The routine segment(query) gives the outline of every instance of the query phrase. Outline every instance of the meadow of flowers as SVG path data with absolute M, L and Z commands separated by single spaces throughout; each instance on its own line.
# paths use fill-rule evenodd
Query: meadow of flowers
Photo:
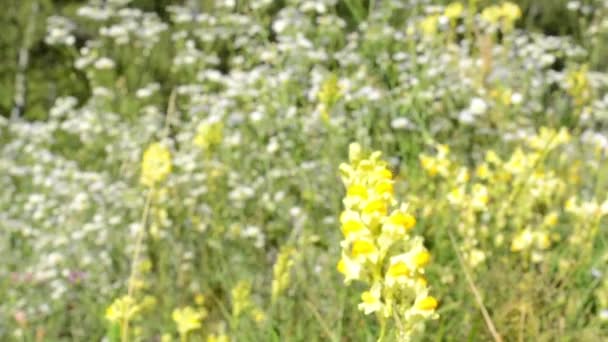
M 21 30 L 6 30 L 6 51 L 0 81 L 0 321 L 0 341 L 208 341 L 602 341 L 608 336 L 608 1 L 275 0 L 157 1 L 103 0 L 73 1 L 30 0 L 12 4 L 1 18 L 13 17 Z

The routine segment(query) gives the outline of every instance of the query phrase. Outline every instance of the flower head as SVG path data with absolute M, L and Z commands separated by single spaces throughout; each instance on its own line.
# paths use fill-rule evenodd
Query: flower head
M 152 187 L 161 182 L 171 173 L 172 169 L 171 153 L 167 147 L 159 143 L 152 143 L 145 151 L 143 155 L 142 164 L 141 183 L 147 186 Z

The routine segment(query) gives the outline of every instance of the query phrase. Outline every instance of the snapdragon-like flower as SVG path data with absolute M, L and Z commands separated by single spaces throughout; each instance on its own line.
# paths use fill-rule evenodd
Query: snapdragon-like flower
M 133 297 L 126 295 L 115 300 L 106 310 L 105 316 L 108 321 L 115 323 L 127 322 L 131 320 L 141 311 L 141 307 L 135 301 Z
M 341 230 L 343 234 L 341 259 L 338 264 L 338 271 L 344 275 L 346 284 L 356 280 L 371 286 L 362 294 L 359 309 L 366 314 L 376 313 L 382 325 L 386 325 L 386 319 L 390 317 L 398 317 L 399 338 L 404 341 L 409 340 L 426 319 L 439 317 L 435 311 L 438 304 L 437 300 L 428 294 L 428 286 L 424 275 L 426 266 L 432 257 L 424 246 L 422 237 L 411 235 L 412 228 L 416 225 L 416 219 L 408 210 L 408 204 L 399 204 L 394 196 L 392 175 L 386 162 L 381 159 L 381 152 L 373 152 L 368 158 L 364 157 L 359 144 L 352 143 L 349 152 L 349 164 L 343 163 L 340 167 L 341 177 L 347 190 L 343 203 L 345 208 L 340 217 Z
M 207 312 L 203 309 L 201 310 L 197 310 L 191 307 L 187 306 L 186 307 L 180 308 L 175 309 L 172 313 L 172 318 L 177 326 L 178 333 L 182 336 L 186 336 L 190 332 L 201 328 L 201 321 L 207 316 Z
M 166 179 L 167 176 L 171 173 L 172 169 L 171 153 L 168 148 L 159 143 L 153 143 L 144 152 L 142 160 L 141 183 L 146 186 L 152 187 Z

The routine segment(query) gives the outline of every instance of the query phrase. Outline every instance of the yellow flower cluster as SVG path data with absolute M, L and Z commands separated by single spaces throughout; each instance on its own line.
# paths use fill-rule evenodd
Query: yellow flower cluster
M 345 208 L 340 217 L 341 229 L 344 237 L 341 243 L 342 255 L 337 268 L 344 276 L 347 284 L 355 280 L 368 284 L 370 288 L 362 294 L 359 309 L 367 314 L 376 313 L 382 323 L 388 317 L 399 317 L 400 336 L 405 340 L 427 319 L 436 317 L 437 300 L 430 295 L 424 274 L 431 257 L 424 245 L 422 237 L 410 234 L 417 220 L 408 210 L 408 204 L 398 204 L 394 196 L 392 175 L 386 162 L 381 159 L 381 152 L 374 152 L 368 158 L 364 158 L 359 144 L 353 142 L 349 149 L 349 164 L 344 163 L 340 165 L 341 176 L 347 191 L 343 201 Z
M 608 216 L 608 198 L 600 204 L 596 199 L 592 199 L 585 201 L 580 201 L 577 197 L 573 196 L 568 199 L 565 205 L 565 211 L 574 218 L 572 226 L 573 230 L 570 236 L 570 243 L 582 250 L 588 251 L 593 249 L 592 244 L 599 229 L 600 224 L 603 217 Z
M 184 307 L 175 309 L 172 313 L 172 318 L 176 324 L 178 332 L 182 339 L 185 340 L 189 332 L 196 330 L 201 328 L 202 321 L 207 315 L 206 309 L 195 309 L 189 306 Z
M 319 111 L 323 120 L 328 121 L 331 110 L 342 96 L 342 90 L 338 82 L 338 78 L 332 73 L 322 84 L 319 91 L 317 95 L 319 102 Z
M 500 24 L 503 30 L 508 31 L 512 30 L 515 22 L 522 17 L 522 12 L 518 5 L 512 2 L 508 1 L 498 5 L 492 5 L 488 7 L 484 8 L 481 14 L 482 19 L 493 25 Z
M 293 258 L 295 253 L 294 249 L 290 247 L 282 247 L 278 255 L 277 259 L 273 267 L 273 277 L 272 284 L 271 299 L 272 303 L 275 303 L 279 296 L 288 288 L 290 281 L 290 276 L 291 270 L 294 264 Z
M 141 183 L 146 186 L 153 187 L 157 184 L 165 180 L 166 177 L 171 173 L 172 169 L 171 153 L 167 147 L 159 143 L 152 143 L 145 151 L 143 155 L 141 169 Z
M 105 316 L 107 320 L 113 323 L 119 323 L 128 322 L 135 318 L 141 310 L 141 306 L 137 304 L 134 298 L 130 296 L 126 295 L 115 300 L 106 310 Z
M 449 170 L 451 166 L 450 160 L 448 159 L 449 151 L 450 151 L 449 146 L 441 144 L 437 144 L 436 146 L 437 153 L 434 157 L 423 153 L 419 156 L 422 168 L 432 177 L 439 175 L 445 177 L 449 175 Z
M 251 318 L 257 323 L 262 322 L 266 320 L 266 313 L 252 301 L 251 295 L 252 285 L 250 281 L 240 280 L 231 291 L 232 305 L 232 319 L 236 321 L 245 314 Z
M 572 98 L 576 106 L 581 107 L 587 105 L 590 101 L 592 97 L 592 87 L 589 81 L 588 72 L 588 65 L 582 65 L 580 68 L 572 70 L 567 74 L 566 81 L 566 89 L 568 93 Z
M 543 261 L 544 251 L 550 248 L 558 237 L 552 230 L 558 224 L 560 207 L 564 200 L 566 182 L 556 175 L 555 171 L 545 166 L 545 160 L 550 152 L 569 141 L 571 136 L 566 129 L 557 130 L 543 127 L 537 133 L 524 140 L 525 146 L 517 148 L 508 159 L 503 160 L 492 150 L 487 151 L 485 158 L 471 170 L 450 160 L 447 148 L 438 149 L 437 157 L 422 155 L 421 163 L 431 177 L 438 174 L 444 175 L 443 185 L 447 186 L 446 200 L 459 214 L 457 230 L 461 237 L 461 251 L 467 264 L 473 268 L 484 262 L 492 251 L 507 241 L 510 245 L 509 251 L 521 254 L 533 262 Z
M 224 127 L 222 122 L 218 121 L 209 123 L 205 122 L 200 124 L 197 129 L 197 132 L 193 141 L 195 145 L 199 147 L 205 151 L 209 151 L 214 147 L 220 144 L 223 138 L 223 129 Z
M 462 3 L 460 2 L 453 2 L 446 6 L 445 10 L 444 11 L 444 16 L 448 18 L 452 22 L 454 21 L 462 15 L 464 11 L 464 7 Z

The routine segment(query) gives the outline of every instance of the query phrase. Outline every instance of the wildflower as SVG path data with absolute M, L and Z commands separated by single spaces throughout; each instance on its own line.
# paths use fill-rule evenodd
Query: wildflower
M 229 339 L 227 335 L 223 334 L 217 334 L 219 335 L 214 334 L 210 334 L 207 338 L 206 342 L 229 342 Z
M 319 91 L 317 95 L 320 103 L 320 111 L 323 119 L 327 121 L 329 118 L 329 112 L 334 106 L 342 96 L 342 90 L 338 83 L 338 79 L 335 74 L 331 74 L 322 84 Z
M 251 283 L 247 281 L 239 281 L 235 287 L 231 290 L 232 300 L 232 313 L 233 317 L 238 317 L 247 310 L 253 305 L 250 298 L 251 294 Z
M 506 20 L 510 22 L 514 22 L 522 17 L 522 13 L 521 10 L 518 5 L 512 2 L 509 1 L 505 2 L 501 5 L 501 13 L 502 15 Z
M 282 293 L 286 290 L 289 285 L 290 279 L 290 273 L 292 268 L 294 264 L 293 257 L 295 250 L 289 247 L 282 247 L 278 255 L 277 259 L 273 267 L 273 275 L 271 297 L 271 301 L 274 303 Z
M 140 312 L 141 308 L 135 301 L 131 296 L 126 295 L 115 300 L 106 310 L 105 318 L 109 321 L 115 323 L 127 322 L 131 320 Z
M 362 302 L 359 305 L 359 309 L 365 312 L 365 314 L 369 314 L 378 311 L 382 309 L 381 294 L 381 285 L 377 283 L 373 285 L 371 289 L 362 293 L 361 298 Z
M 161 182 L 171 173 L 172 169 L 171 155 L 168 149 L 160 143 L 153 143 L 148 147 L 144 153 L 142 161 L 142 166 L 141 183 L 149 187 L 152 187 Z
M 196 294 L 195 299 L 195 303 L 199 306 L 203 306 L 205 302 L 206 299 L 204 295 L 199 293 L 200 294 Z
M 359 309 L 366 314 L 377 313 L 384 319 L 397 315 L 405 324 L 399 325 L 402 336 L 411 336 L 422 321 L 417 317 L 436 318 L 435 307 L 430 303 L 416 306 L 418 296 L 427 296 L 427 283 L 423 276 L 425 266 L 430 262 L 431 256 L 424 246 L 422 238 L 410 234 L 417 220 L 408 210 L 406 202 L 393 209 L 398 204 L 394 197 L 392 175 L 388 168 L 388 164 L 382 160 L 380 151 L 372 153 L 366 158 L 361 151 L 361 146 L 355 143 L 349 146 L 349 164 L 340 165 L 342 179 L 347 189 L 347 193 L 343 202 L 346 208 L 340 216 L 340 221 L 344 239 L 341 243 L 342 255 L 337 267 L 338 271 L 344 275 L 346 285 L 355 279 L 369 285 L 370 289 L 362 293 Z M 437 145 L 441 160 L 447 161 L 446 156 L 450 149 L 444 145 Z M 385 267 L 383 260 L 389 260 Z M 434 158 L 429 163 L 437 163 Z
M 223 136 L 223 123 L 219 121 L 209 123 L 207 122 L 199 124 L 194 140 L 194 144 L 204 150 L 207 151 L 221 143 Z
M 190 332 L 201 328 L 201 322 L 207 315 L 206 311 L 196 310 L 191 307 L 187 306 L 186 307 L 180 308 L 175 309 L 172 313 L 172 320 L 176 323 L 178 332 L 182 336 L 186 336 Z
M 444 11 L 444 15 L 452 21 L 453 21 L 460 17 L 462 14 L 464 10 L 462 3 L 458 2 L 454 2 L 452 3 L 451 3 L 447 6 L 446 7 Z
M 499 6 L 492 5 L 494 6 L 485 7 L 481 14 L 481 17 L 488 22 L 493 24 L 497 24 L 499 21 L 501 17 L 501 10 Z
M 431 15 L 426 17 L 420 22 L 420 27 L 425 37 L 431 38 L 435 36 L 437 33 L 439 20 L 439 16 L 437 15 Z

